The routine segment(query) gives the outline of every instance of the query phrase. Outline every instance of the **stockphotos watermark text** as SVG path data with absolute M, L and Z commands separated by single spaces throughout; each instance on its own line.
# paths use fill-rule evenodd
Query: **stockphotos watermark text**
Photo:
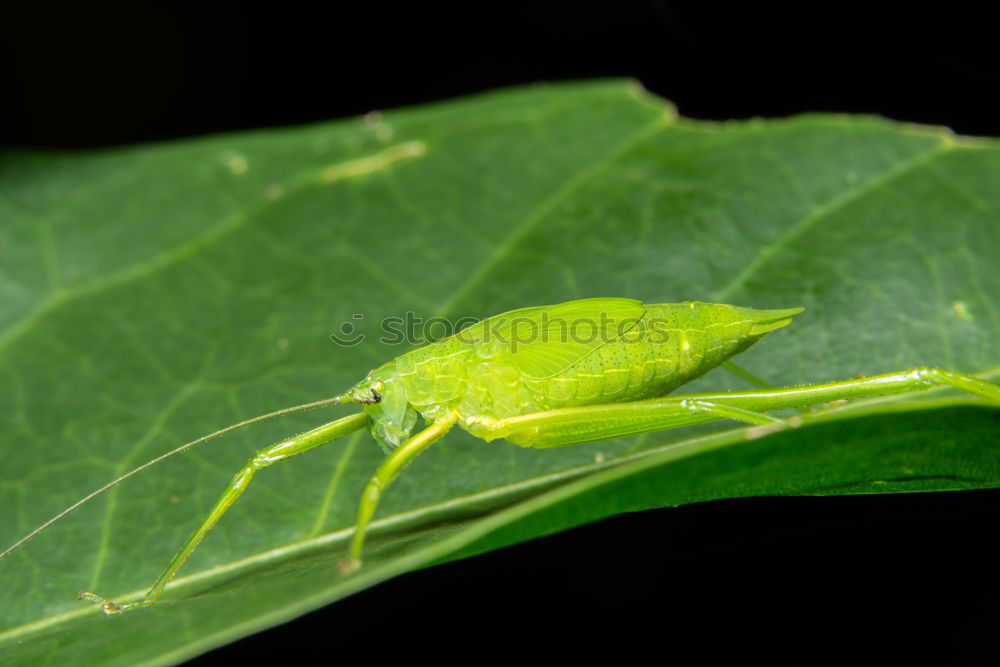
M 598 340 L 605 342 L 616 339 L 626 343 L 662 344 L 668 340 L 669 322 L 661 318 L 614 318 L 605 313 L 596 318 L 575 318 L 570 321 L 543 313 L 537 317 L 493 317 L 486 320 L 484 326 L 474 326 L 484 322 L 477 318 L 469 317 L 452 320 L 442 317 L 423 318 L 408 310 L 403 317 L 394 316 L 382 318 L 378 324 L 381 335 L 378 340 L 382 345 L 422 345 L 435 342 L 454 335 L 463 344 L 491 344 L 509 345 L 512 352 L 516 352 L 518 346 L 540 342 L 545 343 L 568 342 L 588 344 Z M 353 347 L 365 341 L 369 335 L 364 332 L 363 322 L 366 318 L 364 314 L 355 313 L 350 320 L 343 322 L 338 331 L 330 334 L 330 339 L 341 347 Z

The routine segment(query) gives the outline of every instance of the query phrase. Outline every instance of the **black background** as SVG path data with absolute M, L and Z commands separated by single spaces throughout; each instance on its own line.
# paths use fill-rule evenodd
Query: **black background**
M 807 111 L 861 112 L 950 127 L 962 134 L 1000 135 L 995 15 L 954 4 L 886 10 L 863 4 L 758 3 L 731 7 L 705 3 L 639 2 L 587 5 L 329 3 L 321 8 L 282 2 L 256 8 L 217 5 L 192 8 L 144 5 L 110 11 L 87 5 L 8 10 L 0 50 L 3 66 L 0 143 L 71 150 L 315 121 L 539 81 L 628 75 L 677 104 L 682 115 L 704 119 L 775 117 Z M 610 648 L 620 660 L 673 661 L 692 651 L 707 659 L 722 651 L 769 656 L 799 645 L 803 661 L 839 654 L 860 657 L 921 655 L 932 645 L 973 658 L 995 632 L 1000 581 L 992 538 L 1000 510 L 1000 492 L 962 494 L 737 500 L 623 516 L 440 568 L 407 575 L 290 623 L 205 655 L 199 663 L 249 658 L 337 662 L 450 659 L 468 661 L 515 656 L 567 660 L 596 657 Z M 616 544 L 625 540 L 636 561 L 624 566 Z
M 1000 135 L 1000 115 L 991 97 L 998 85 L 995 16 L 949 4 L 931 8 L 881 9 L 867 4 L 759 3 L 729 7 L 715 3 L 540 3 L 526 4 L 330 3 L 324 9 L 286 2 L 251 8 L 206 5 L 195 10 L 147 4 L 101 11 L 87 2 L 61 9 L 47 6 L 6 16 L 0 55 L 4 64 L 3 141 L 23 145 L 67 148 L 100 146 L 306 122 L 441 99 L 498 87 L 542 81 L 613 76 L 636 77 L 650 90 L 675 102 L 684 116 L 705 119 L 780 116 L 811 110 L 876 113 L 900 120 L 945 125 L 963 134 Z

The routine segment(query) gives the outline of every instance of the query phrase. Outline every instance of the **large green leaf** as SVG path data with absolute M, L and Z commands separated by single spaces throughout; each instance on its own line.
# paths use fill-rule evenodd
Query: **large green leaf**
M 871 118 L 812 115 L 783 121 L 706 124 L 676 119 L 667 105 L 622 82 L 523 89 L 367 119 L 85 154 L 8 153 L 0 158 L 0 468 L 1 541 L 5 546 L 108 479 L 182 442 L 247 416 L 332 395 L 407 348 L 379 343 L 379 319 L 388 316 L 485 316 L 513 308 L 593 296 L 626 296 L 651 301 L 714 300 L 756 307 L 807 306 L 807 311 L 744 355 L 744 365 L 775 383 L 813 383 L 928 364 L 1000 377 L 1000 274 L 995 269 L 1000 241 L 1000 145 Z M 116 597 L 145 589 L 206 512 L 231 476 L 255 449 L 345 410 L 309 413 L 264 423 L 173 458 L 90 503 L 0 563 L 0 657 L 4 662 L 132 664 L 172 662 L 297 615 L 408 570 L 538 536 L 623 511 L 755 494 L 822 494 L 1000 487 L 997 411 L 950 391 L 859 402 L 791 431 L 750 440 L 730 423 L 543 452 L 483 443 L 457 431 L 407 469 L 379 509 L 366 567 L 353 577 L 337 575 L 362 485 L 383 455 L 365 434 L 267 470 L 198 550 L 160 605 L 109 619 L 74 598 L 81 588 Z M 356 347 L 340 348 L 327 338 L 348 320 L 369 337 Z M 692 386 L 701 390 L 745 387 L 719 370 Z

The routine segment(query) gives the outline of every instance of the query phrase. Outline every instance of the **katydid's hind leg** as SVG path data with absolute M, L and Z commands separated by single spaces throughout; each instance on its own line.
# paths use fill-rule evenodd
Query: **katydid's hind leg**
M 726 402 L 727 394 L 693 395 L 624 403 L 560 409 L 495 420 L 484 419 L 473 425 L 474 433 L 488 440 L 503 438 L 520 446 L 543 448 L 564 446 L 644 433 L 685 427 L 725 419 L 732 419 L 752 425 L 785 426 L 787 422 L 763 413 L 770 407 L 731 405 Z M 757 395 L 767 394 L 771 392 L 752 392 Z
M 955 387 L 1000 405 L 1000 387 L 972 376 L 936 368 L 919 368 L 906 371 L 826 384 L 778 389 L 668 397 L 635 402 L 553 410 L 497 420 L 484 419 L 472 424 L 476 435 L 489 439 L 504 438 L 515 444 L 528 447 L 557 447 L 649 432 L 690 426 L 725 418 L 763 425 L 769 424 L 794 426 L 801 422 L 801 417 L 779 420 L 763 414 L 774 410 L 791 409 L 843 400 L 913 392 L 944 386 Z
M 979 396 L 992 402 L 1000 403 L 1000 386 L 985 381 L 970 375 L 959 373 L 938 368 L 920 368 L 913 371 L 919 383 L 927 387 L 940 386 L 951 386 Z
M 730 359 L 723 363 L 721 367 L 740 378 L 760 389 L 769 390 L 779 389 L 780 388 L 769 383 L 763 379 L 740 366 L 736 364 Z M 806 414 L 815 410 L 816 408 L 812 406 L 803 406 L 796 408 L 800 414 Z
M 132 601 L 117 603 L 88 592 L 81 592 L 78 597 L 83 600 L 99 604 L 105 613 L 116 613 L 153 604 L 196 548 L 224 514 L 235 502 L 246 489 L 256 472 L 273 464 L 331 442 L 368 425 L 369 419 L 366 413 L 359 413 L 324 425 L 261 450 L 237 473 L 207 517 L 176 554 L 146 594 L 141 598 Z
M 681 399 L 678 404 L 682 410 L 694 412 L 704 412 L 720 419 L 731 419 L 755 425 L 762 425 L 785 424 L 784 420 L 773 417 L 763 413 L 728 405 L 722 402 L 715 402 L 694 398 L 694 399 Z
M 367 528 L 383 493 L 404 467 L 417 456 L 443 437 L 457 421 L 457 415 L 451 414 L 446 418 L 436 422 L 410 438 L 387 456 L 368 482 L 362 494 L 354 533 L 350 547 L 350 559 L 341 562 L 337 567 L 343 575 L 358 570 L 361 564 L 361 554 Z

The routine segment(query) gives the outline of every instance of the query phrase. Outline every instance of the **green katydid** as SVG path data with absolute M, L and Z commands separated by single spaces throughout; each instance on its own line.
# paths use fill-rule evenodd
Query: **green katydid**
M 728 361 L 768 333 L 788 325 L 803 308 L 764 310 L 709 303 L 647 304 L 627 298 L 596 298 L 512 311 L 486 319 L 447 338 L 413 350 L 377 368 L 349 390 L 334 397 L 256 417 L 192 441 L 110 482 L 36 529 L 1 554 L 1 558 L 91 498 L 162 459 L 234 429 L 276 416 L 328 405 L 358 403 L 363 411 L 325 424 L 261 450 L 238 472 L 206 519 L 187 540 L 143 598 L 117 603 L 91 593 L 80 593 L 81 599 L 99 603 L 106 613 L 152 605 L 198 545 L 243 492 L 257 470 L 328 443 L 365 427 L 388 454 L 363 491 L 345 573 L 360 567 L 366 531 L 383 492 L 410 461 L 440 439 L 456 424 L 485 441 L 502 438 L 518 446 L 540 448 L 558 447 L 727 419 L 778 429 L 797 424 L 796 418 L 780 419 L 766 412 L 856 398 L 951 386 L 1000 404 L 1000 387 L 966 374 L 936 368 L 921 368 L 858 379 L 810 386 L 666 397 L 670 392 Z M 419 415 L 428 425 L 411 436 Z

